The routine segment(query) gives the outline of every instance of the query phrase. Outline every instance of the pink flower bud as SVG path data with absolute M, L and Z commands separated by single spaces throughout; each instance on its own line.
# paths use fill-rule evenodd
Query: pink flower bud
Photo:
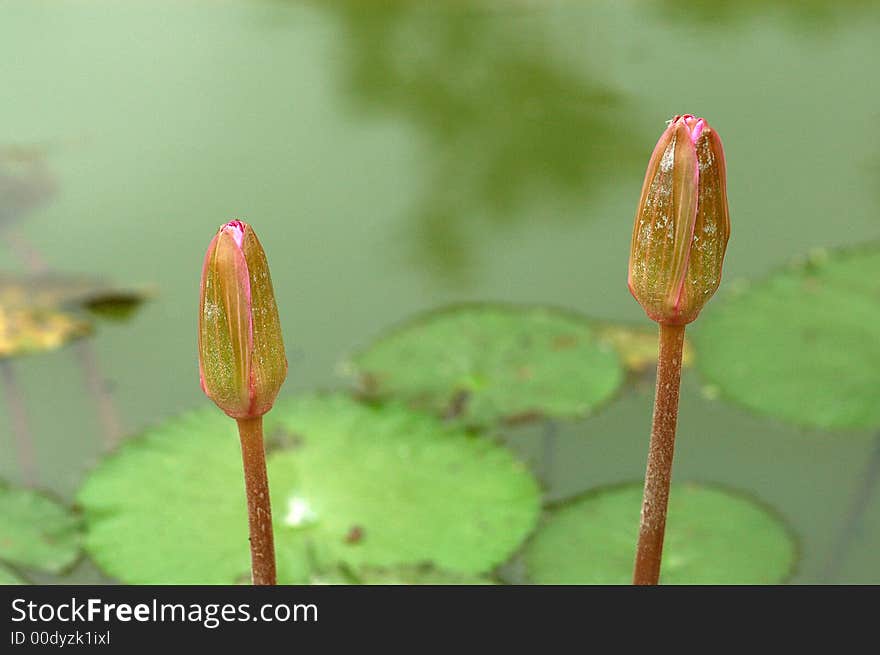
M 252 228 L 242 221 L 234 220 L 222 226 L 209 245 L 204 262 L 201 282 L 198 339 L 200 380 L 203 391 L 224 411 L 233 418 L 253 418 L 264 415 L 272 406 L 287 373 L 287 364 L 276 303 L 265 253 Z
M 686 115 L 673 118 L 659 140 L 649 162 L 635 219 L 629 265 L 628 285 L 632 294 L 652 319 L 660 323 L 681 325 L 692 322 L 720 285 L 723 260 L 730 232 L 726 185 L 725 161 L 721 139 L 704 119 Z

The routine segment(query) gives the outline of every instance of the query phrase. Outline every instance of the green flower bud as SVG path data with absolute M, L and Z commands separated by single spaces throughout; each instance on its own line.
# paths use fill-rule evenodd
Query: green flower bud
M 255 418 L 263 415 L 271 408 L 287 373 L 287 364 L 276 303 L 265 253 L 252 228 L 242 221 L 234 220 L 224 225 L 210 243 L 205 257 L 201 283 L 198 339 L 200 380 L 203 391 L 225 412 L 233 418 Z
M 629 265 L 628 285 L 632 294 L 645 310 L 648 316 L 659 323 L 680 325 L 692 322 L 720 285 L 722 266 L 730 231 L 726 186 L 726 167 L 721 139 L 703 118 L 685 115 L 674 117 L 658 142 L 649 162 L 635 219 Z

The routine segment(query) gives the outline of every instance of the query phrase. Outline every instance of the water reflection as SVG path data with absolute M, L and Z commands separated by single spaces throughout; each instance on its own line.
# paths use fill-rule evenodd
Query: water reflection
M 414 238 L 416 263 L 452 285 L 467 282 L 478 256 L 476 228 L 499 229 L 520 221 L 576 221 L 589 219 L 583 200 L 625 165 L 642 159 L 645 140 L 632 128 L 620 129 L 627 121 L 628 106 L 613 88 L 589 72 L 589 61 L 569 62 L 553 51 L 554 45 L 538 14 L 500 12 L 483 4 L 434 7 L 426 3 L 398 1 L 379 4 L 348 1 L 320 5 L 336 15 L 341 26 L 340 42 L 344 44 L 345 87 L 359 110 L 392 115 L 416 127 L 424 140 L 424 179 L 412 211 L 410 234 Z

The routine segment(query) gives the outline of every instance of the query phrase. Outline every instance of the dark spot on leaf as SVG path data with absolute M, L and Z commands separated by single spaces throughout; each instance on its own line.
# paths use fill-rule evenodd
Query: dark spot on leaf
M 804 291 L 811 293 L 815 293 L 821 290 L 822 286 L 822 282 L 818 278 L 812 277 L 806 277 L 802 283 L 802 287 Z
M 461 416 L 465 413 L 469 401 L 471 397 L 471 391 L 464 389 L 460 389 L 454 393 L 446 409 L 443 414 L 443 418 L 449 420 L 457 418 Z
M 367 396 L 372 396 L 378 393 L 380 385 L 378 377 L 374 373 L 364 372 L 360 378 L 360 392 Z
M 503 423 L 508 426 L 514 426 L 529 423 L 543 418 L 544 414 L 538 410 L 531 410 L 511 415 L 503 419 Z
M 303 435 L 289 431 L 284 428 L 279 426 L 266 436 L 266 448 L 267 452 L 272 452 L 282 450 L 295 450 L 304 446 L 305 442 L 305 438 Z
M 362 526 L 357 525 L 353 525 L 349 530 L 346 535 L 344 540 L 346 544 L 354 545 L 359 543 L 363 540 L 364 536 L 364 530 Z
M 574 348 L 577 344 L 578 340 L 577 336 L 573 335 L 558 335 L 552 341 L 552 348 L 555 350 L 562 350 Z
M 811 343 L 816 341 L 819 335 L 819 331 L 815 329 L 804 329 L 801 333 L 802 340 L 808 343 Z
M 527 381 L 533 378 L 533 373 L 532 369 L 528 366 L 521 366 L 516 372 L 516 376 L 518 380 L 523 381 Z

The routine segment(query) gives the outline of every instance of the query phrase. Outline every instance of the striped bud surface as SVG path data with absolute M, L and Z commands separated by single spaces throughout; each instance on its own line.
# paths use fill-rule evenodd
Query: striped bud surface
M 277 308 L 265 253 L 252 228 L 242 221 L 235 220 L 223 225 L 210 243 L 205 257 L 201 281 L 198 338 L 200 383 L 205 393 L 225 412 L 233 418 L 255 418 L 264 414 L 271 408 L 287 373 L 287 364 Z
M 726 184 L 725 160 L 721 139 L 704 119 L 685 115 L 674 117 L 658 141 L 649 162 L 635 219 L 629 264 L 628 287 L 650 318 L 660 323 L 678 325 L 692 322 L 720 285 L 722 266 L 730 231 Z

